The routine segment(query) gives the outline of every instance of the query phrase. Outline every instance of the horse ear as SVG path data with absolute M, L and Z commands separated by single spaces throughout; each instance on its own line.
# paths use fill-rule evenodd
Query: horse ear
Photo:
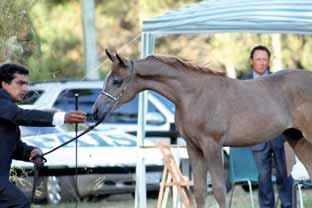
M 113 62 L 115 61 L 115 56 L 107 49 L 105 49 L 105 52 L 108 58 Z
M 116 52 L 116 56 L 120 64 L 124 69 L 125 67 L 126 69 L 127 65 L 123 59 L 124 58 L 121 58 Z

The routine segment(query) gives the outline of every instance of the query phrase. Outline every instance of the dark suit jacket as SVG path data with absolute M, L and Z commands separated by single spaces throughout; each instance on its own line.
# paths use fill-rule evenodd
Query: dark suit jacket
M 284 143 L 284 139 L 281 135 L 275 138 L 271 138 L 273 139 L 271 140 L 270 141 L 272 148 L 283 148 Z M 267 144 L 268 146 L 268 142 L 263 142 L 265 143 L 262 143 L 255 145 L 250 146 L 251 150 L 254 151 L 259 151 L 263 150 L 266 146 Z M 241 78 L 241 80 L 244 80 L 253 79 L 253 72 L 251 72 L 251 73 Z M 270 71 L 269 74 L 271 74 Z
M 53 117 L 53 113 L 34 110 L 25 110 L 17 106 L 13 101 L 11 97 L 4 89 L 0 89 L 0 192 L 8 184 L 9 180 L 9 173 L 12 159 L 27 161 L 29 161 L 30 152 L 35 148 L 26 144 L 21 141 L 20 134 L 19 125 L 32 126 L 52 126 Z

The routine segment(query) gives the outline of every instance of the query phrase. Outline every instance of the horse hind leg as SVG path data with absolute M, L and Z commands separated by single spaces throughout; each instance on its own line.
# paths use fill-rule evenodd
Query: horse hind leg
M 287 129 L 283 134 L 288 142 L 295 152 L 297 156 L 306 168 L 310 177 L 311 180 L 312 178 L 312 145 L 303 135 L 299 130 L 295 129 Z M 312 138 L 312 136 L 308 138 Z
M 294 119 L 294 123 L 298 128 L 299 129 L 293 128 L 287 130 L 283 133 L 286 137 L 288 142 L 292 147 L 300 160 L 306 168 L 310 177 L 311 180 L 312 178 L 312 113 L 311 108 L 312 110 L 312 106 L 311 102 L 307 102 L 301 106 L 295 114 L 296 116 Z

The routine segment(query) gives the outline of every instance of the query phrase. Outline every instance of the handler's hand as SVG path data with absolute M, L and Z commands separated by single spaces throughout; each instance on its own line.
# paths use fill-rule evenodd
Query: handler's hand
M 69 112 L 65 113 L 65 117 L 64 122 L 67 123 L 82 123 L 86 121 L 86 113 L 78 111 L 71 111 L 73 112 Z
M 36 164 L 42 164 L 44 162 L 42 158 L 43 157 L 37 157 L 35 156 L 41 155 L 43 154 L 41 150 L 37 148 L 36 148 L 32 150 L 30 154 L 29 160 Z

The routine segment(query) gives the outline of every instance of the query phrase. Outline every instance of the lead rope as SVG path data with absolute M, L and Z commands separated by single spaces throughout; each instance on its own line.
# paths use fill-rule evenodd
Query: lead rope
M 37 184 L 38 182 L 39 173 L 39 169 L 43 168 L 44 167 L 44 163 L 47 161 L 45 157 L 44 156 L 49 154 L 66 145 L 70 143 L 75 140 L 77 141 L 80 137 L 94 129 L 97 126 L 104 121 L 106 117 L 104 117 L 101 119 L 93 125 L 90 126 L 84 131 L 81 134 L 77 135 L 77 131 L 75 137 L 60 145 L 41 155 L 38 155 L 33 158 L 40 158 L 42 161 L 42 163 L 38 165 L 33 160 L 34 164 L 34 174 L 32 192 L 31 199 L 31 203 L 33 203 Z M 141 37 L 141 33 L 139 33 L 131 40 L 126 44 L 125 44 L 121 47 L 120 47 L 118 51 L 120 51 L 127 47 Z M 114 100 L 115 102 L 112 106 L 111 108 L 106 115 L 106 116 L 110 114 L 114 109 L 115 107 L 119 102 Z M 104 61 L 94 68 L 98 69 L 102 66 L 107 59 L 104 60 Z M 133 68 L 133 63 L 131 60 L 131 68 Z M 77 157 L 77 149 L 76 151 L 76 159 Z M 77 178 L 76 180 L 76 185 L 77 183 Z M 100 94 L 104 94 L 103 92 Z M 77 171 L 77 167 L 76 165 L 76 169 Z M 76 188 L 76 192 L 78 191 Z
M 39 155 L 35 155 L 32 159 L 32 161 L 34 164 L 34 169 L 33 184 L 31 198 L 31 203 L 35 202 L 34 201 L 35 194 L 37 185 L 38 185 L 39 181 L 39 170 L 44 167 L 44 162 L 45 164 L 46 160 L 43 156 Z M 42 160 L 42 164 L 41 162 L 37 162 L 37 160 Z
M 134 75 L 135 73 L 134 63 L 131 59 L 130 64 L 130 68 L 131 74 L 129 80 L 127 80 L 127 84 L 123 87 L 118 96 L 119 97 L 115 97 L 103 91 L 99 94 L 102 94 L 113 100 L 114 103 L 113 104 L 110 108 L 106 115 L 103 117 L 93 125 L 90 126 L 84 131 L 75 137 L 65 142 L 60 145 L 55 147 L 47 152 L 41 155 L 43 157 L 51 153 L 64 146 L 68 144 L 89 132 L 95 128 L 97 126 L 104 121 L 107 116 L 112 112 L 119 103 L 119 101 L 123 94 L 127 88 L 130 81 Z
M 35 192 L 37 184 L 39 173 L 39 165 L 42 166 L 43 168 L 44 163 L 47 161 L 44 156 L 45 156 L 68 144 L 76 140 L 77 143 L 78 138 L 79 138 L 92 130 L 97 126 L 104 121 L 107 116 L 112 112 L 119 103 L 119 101 L 126 89 L 127 89 L 128 85 L 135 73 L 134 62 L 132 59 L 130 62 L 130 76 L 125 85 L 120 92 L 117 97 L 115 97 L 108 93 L 104 91 L 103 91 L 99 94 L 102 94 L 106 96 L 112 100 L 114 102 L 105 116 L 104 116 L 97 122 L 93 125 L 90 126 L 84 131 L 81 134 L 77 135 L 77 131 L 75 137 L 65 142 L 58 146 L 57 146 L 41 155 L 36 155 L 34 158 L 39 159 L 43 162 L 39 163 L 36 163 L 35 159 L 33 159 L 33 161 L 35 165 L 34 170 L 33 191 L 31 199 L 31 203 L 33 203 L 34 197 Z M 76 173 L 78 169 L 77 166 L 77 149 L 76 151 Z
M 39 170 L 43 167 L 45 162 L 47 161 L 45 157 L 47 155 L 53 152 L 70 143 L 78 139 L 79 138 L 92 130 L 105 120 L 105 119 L 115 108 L 119 102 L 119 100 L 113 103 L 113 104 L 106 115 L 106 116 L 103 117 L 93 125 L 89 126 L 88 128 L 78 135 L 71 139 L 61 144 L 46 152 L 41 155 L 37 155 L 33 157 L 32 161 L 34 164 L 34 174 L 32 191 L 31 202 L 32 204 L 34 201 L 34 200 L 36 188 L 38 184 L 39 174 Z M 41 163 L 39 163 L 35 161 L 40 160 L 43 162 Z

